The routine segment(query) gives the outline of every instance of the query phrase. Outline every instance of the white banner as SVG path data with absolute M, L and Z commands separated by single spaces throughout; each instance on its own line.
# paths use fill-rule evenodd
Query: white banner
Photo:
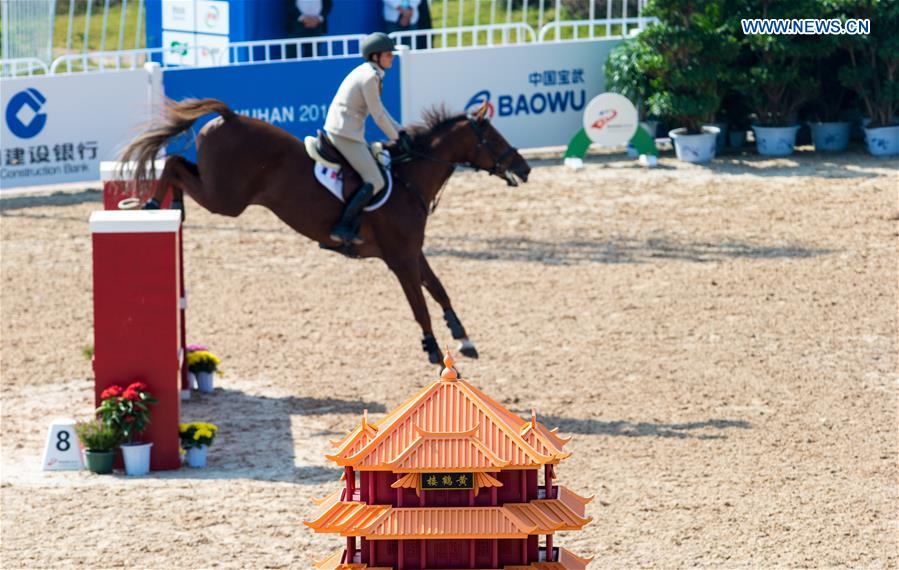
M 588 102 L 604 90 L 604 65 L 611 51 L 621 39 L 607 39 L 425 52 L 410 50 L 403 51 L 401 71 L 403 80 L 402 117 L 405 122 L 417 122 L 425 109 L 444 102 L 453 111 L 473 110 L 486 101 L 496 127 L 512 145 L 523 148 L 566 145 L 582 127 L 582 116 Z
M 101 160 L 114 160 L 119 152 L 151 117 L 151 106 L 156 90 L 161 88 L 161 74 L 158 69 L 153 72 L 143 69 L 129 71 L 52 76 L 35 76 L 0 80 L 0 108 L 3 114 L 0 140 L 0 190 L 23 186 L 94 180 L 100 179 L 99 165 Z

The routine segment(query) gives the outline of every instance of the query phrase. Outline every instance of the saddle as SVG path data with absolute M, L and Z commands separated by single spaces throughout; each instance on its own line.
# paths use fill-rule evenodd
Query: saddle
M 304 142 L 307 153 L 315 162 L 331 171 L 331 175 L 339 178 L 342 183 L 339 184 L 342 196 L 337 197 L 345 202 L 361 186 L 362 182 L 361 178 L 339 151 L 330 141 L 327 136 L 322 130 L 318 130 L 316 137 L 310 136 L 305 137 Z M 389 192 L 392 180 L 390 169 L 391 159 L 390 154 L 379 141 L 368 145 L 386 183 L 384 189 L 372 198 L 371 204 L 377 204 L 384 195 Z M 326 188 L 334 192 L 332 185 L 326 183 Z M 316 168 L 317 174 L 320 168 Z

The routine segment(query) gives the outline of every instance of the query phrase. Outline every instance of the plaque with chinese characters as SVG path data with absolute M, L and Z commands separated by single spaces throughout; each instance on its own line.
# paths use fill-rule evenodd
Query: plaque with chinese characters
M 426 490 L 468 490 L 473 489 L 473 473 L 421 473 L 421 489 Z

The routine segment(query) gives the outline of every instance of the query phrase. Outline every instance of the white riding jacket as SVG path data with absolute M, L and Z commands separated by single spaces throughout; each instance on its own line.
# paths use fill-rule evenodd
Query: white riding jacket
M 365 143 L 365 121 L 370 114 L 380 129 L 392 140 L 397 139 L 402 126 L 393 119 L 381 101 L 382 79 L 385 71 L 372 62 L 365 62 L 356 67 L 342 82 L 329 108 L 323 129 L 330 134 L 344 137 Z

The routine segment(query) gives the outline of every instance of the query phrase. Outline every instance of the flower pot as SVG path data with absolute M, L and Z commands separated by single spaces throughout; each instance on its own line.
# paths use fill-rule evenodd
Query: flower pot
M 126 476 L 140 476 L 148 474 L 150 469 L 150 453 L 153 443 L 136 443 L 134 444 L 122 444 L 121 448 L 123 456 Z
M 768 127 L 755 125 L 752 127 L 755 134 L 758 153 L 767 156 L 787 156 L 793 154 L 796 140 L 796 135 L 799 129 L 799 125 L 795 125 L 786 127 Z
M 93 473 L 100 474 L 107 474 L 112 473 L 113 469 L 114 451 L 96 451 L 86 450 L 85 453 L 86 461 L 88 469 Z
M 677 158 L 682 161 L 693 163 L 704 163 L 708 162 L 715 157 L 716 149 L 716 138 L 720 131 L 717 127 L 711 126 L 703 126 L 701 134 L 686 134 L 686 128 L 675 129 L 669 132 L 669 136 L 673 140 Z
M 211 372 L 198 372 L 196 375 L 200 393 L 212 393 L 214 389 L 214 385 L 213 378 L 214 374 Z
M 198 389 L 198 382 L 197 377 L 195 373 L 189 371 L 188 374 L 188 380 L 190 388 L 191 389 Z
M 737 149 L 741 149 L 745 145 L 746 141 L 746 131 L 741 129 L 736 130 L 729 130 L 728 134 L 729 144 L 730 148 Z
M 202 446 L 189 448 L 186 454 L 188 466 L 194 468 L 203 468 L 206 466 L 206 462 L 208 451 L 208 445 L 200 445 Z
M 836 152 L 845 150 L 848 145 L 851 126 L 849 122 L 818 122 L 809 124 L 811 131 L 813 143 L 816 151 Z
M 893 156 L 899 154 L 899 125 L 890 126 L 870 129 L 871 128 L 864 128 L 866 142 L 868 147 L 869 153 L 874 156 Z
M 719 130 L 716 137 L 716 153 L 720 153 L 725 149 L 727 141 L 727 136 L 728 132 L 727 130 L 728 124 L 725 122 L 717 122 L 703 127 L 711 127 L 718 128 Z

